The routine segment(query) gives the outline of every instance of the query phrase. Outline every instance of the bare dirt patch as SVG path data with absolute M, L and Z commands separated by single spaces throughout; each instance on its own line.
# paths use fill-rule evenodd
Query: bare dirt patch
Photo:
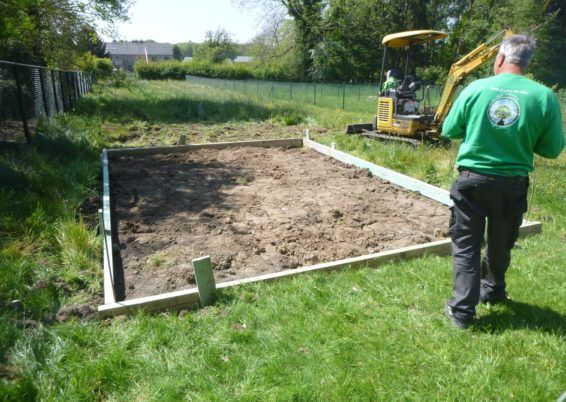
M 128 299 L 194 287 L 191 260 L 204 255 L 211 255 L 216 281 L 221 282 L 382 251 L 445 238 L 448 219 L 447 207 L 374 177 L 366 171 L 351 167 L 307 149 L 255 148 L 233 148 L 224 150 L 199 150 L 184 154 L 121 158 L 111 162 L 111 185 L 118 230 L 118 240 L 124 275 L 124 297 Z

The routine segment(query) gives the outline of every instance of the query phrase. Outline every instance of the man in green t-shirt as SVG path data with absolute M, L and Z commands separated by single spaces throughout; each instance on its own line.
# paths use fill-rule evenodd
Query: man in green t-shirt
M 511 250 L 517 238 L 523 214 L 527 209 L 528 174 L 533 171 L 534 154 L 549 158 L 557 158 L 565 146 L 560 107 L 557 98 L 551 90 L 525 77 L 524 73 L 535 51 L 535 39 L 524 35 L 515 35 L 503 40 L 494 64 L 494 76 L 476 81 L 463 90 L 455 102 L 443 125 L 443 136 L 452 139 L 462 139 L 456 163 L 460 174 L 451 188 L 450 194 L 453 204 L 449 230 L 452 240 L 452 251 L 454 282 L 453 297 L 446 303 L 445 314 L 457 327 L 465 328 L 471 324 L 477 303 L 495 303 L 507 300 L 505 274 L 510 263 Z M 481 248 L 487 220 L 487 245 L 483 261 L 481 257 Z

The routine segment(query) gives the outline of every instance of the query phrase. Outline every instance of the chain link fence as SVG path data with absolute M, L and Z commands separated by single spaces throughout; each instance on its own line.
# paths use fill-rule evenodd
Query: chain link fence
M 286 82 L 253 80 L 235 80 L 208 78 L 186 75 L 186 81 L 220 89 L 236 91 L 248 95 L 254 95 L 262 98 L 291 101 L 316 105 L 333 109 L 339 109 L 347 111 L 371 113 L 375 111 L 378 89 L 378 84 L 315 83 Z
M 378 84 L 324 83 L 310 83 L 246 80 L 235 80 L 208 78 L 186 75 L 186 81 L 219 89 L 234 91 L 247 95 L 253 95 L 265 99 L 284 100 L 315 105 L 331 109 L 335 109 L 353 112 L 370 113 L 376 113 L 378 92 Z M 441 85 L 424 85 L 416 93 L 416 97 L 419 101 L 421 109 L 436 107 L 440 101 L 441 91 Z
M 30 65 L 0 61 L 0 141 L 13 142 L 31 142 L 39 120 L 43 118 L 50 118 L 59 113 L 71 110 L 79 98 L 90 90 L 93 80 L 93 75 L 78 71 L 65 71 Z

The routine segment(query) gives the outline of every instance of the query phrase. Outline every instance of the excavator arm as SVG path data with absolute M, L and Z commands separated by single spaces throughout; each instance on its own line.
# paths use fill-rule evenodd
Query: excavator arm
M 440 128 L 452 106 L 457 89 L 462 80 L 487 62 L 499 52 L 500 43 L 492 45 L 495 40 L 499 40 L 501 36 L 507 37 L 515 34 L 511 29 L 507 29 L 498 33 L 469 53 L 461 59 L 452 65 L 448 75 L 434 119 L 434 128 L 432 131 L 438 133 Z

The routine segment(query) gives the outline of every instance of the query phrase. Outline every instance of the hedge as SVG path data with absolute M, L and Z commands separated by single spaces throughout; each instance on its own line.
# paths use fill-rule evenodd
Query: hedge
M 277 66 L 261 66 L 250 64 L 231 64 L 227 63 L 215 64 L 208 62 L 185 62 L 173 61 L 151 62 L 138 61 L 135 65 L 136 76 L 143 79 L 154 80 L 176 79 L 180 80 L 184 80 L 186 75 L 214 78 L 243 80 L 244 79 L 281 80 L 293 80 L 289 73 L 282 68 Z

